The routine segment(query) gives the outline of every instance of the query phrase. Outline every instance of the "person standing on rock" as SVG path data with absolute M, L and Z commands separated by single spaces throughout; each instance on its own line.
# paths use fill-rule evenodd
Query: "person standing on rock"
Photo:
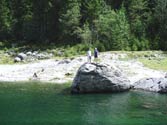
M 88 63 L 91 63 L 91 55 L 92 57 L 91 52 L 90 48 L 87 52 Z
M 94 61 L 97 62 L 99 52 L 98 51 L 96 47 L 94 50 Z

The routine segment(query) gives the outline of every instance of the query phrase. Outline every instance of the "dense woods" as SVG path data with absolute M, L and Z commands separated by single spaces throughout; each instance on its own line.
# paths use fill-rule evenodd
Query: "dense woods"
M 11 43 L 23 44 L 37 44 L 41 43 L 45 44 L 64 45 L 72 45 L 81 44 L 86 47 L 90 46 L 94 46 L 98 47 L 101 51 L 110 50 L 150 50 L 148 49 L 157 50 L 167 50 L 167 0 L 0 0 L 0 41 L 3 42 L 7 41 Z

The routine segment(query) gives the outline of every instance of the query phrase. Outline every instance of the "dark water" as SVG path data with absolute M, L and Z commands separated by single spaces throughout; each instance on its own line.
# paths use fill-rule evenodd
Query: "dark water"
M 70 89 L 64 89 L 69 87 L 69 85 L 40 84 L 40 85 L 36 83 L 32 84 L 4 84 L 0 83 L 0 125 L 167 125 L 167 95 L 162 95 L 154 93 L 135 91 L 128 92 L 119 94 L 96 94 L 76 95 L 72 95 L 68 93 Z

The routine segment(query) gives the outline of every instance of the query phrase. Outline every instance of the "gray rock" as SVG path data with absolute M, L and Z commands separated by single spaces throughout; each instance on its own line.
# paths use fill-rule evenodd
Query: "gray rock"
M 161 93 L 167 93 L 167 79 L 165 78 L 146 78 L 148 79 L 143 79 L 136 82 L 133 87 L 135 89 L 139 89 L 143 90 L 156 92 Z
M 65 59 L 61 61 L 57 64 L 67 64 L 71 63 L 71 60 L 67 59 Z
M 84 61 L 83 60 L 83 58 L 77 58 L 76 60 L 80 62 Z
M 38 54 L 37 53 L 37 58 L 40 59 L 46 59 L 50 58 L 46 55 L 42 53 Z
M 32 54 L 32 56 L 37 56 L 38 52 L 39 51 L 34 51 Z
M 7 54 L 11 56 L 16 56 L 17 55 L 15 51 L 11 50 L 7 51 Z
M 64 52 L 62 51 L 58 51 L 57 54 L 59 56 L 63 56 L 64 54 Z
M 50 54 L 45 52 L 44 53 L 40 53 L 37 55 L 38 59 L 49 59 L 54 55 L 50 53 Z
M 53 57 L 53 53 L 51 53 L 50 52 L 49 57 Z
M 165 75 L 165 78 L 167 78 L 167 72 Z
M 21 62 L 21 59 L 19 57 L 15 57 L 14 62 Z
M 30 51 L 26 53 L 27 56 L 31 56 L 32 54 L 32 52 Z
M 108 65 L 104 64 L 98 64 L 90 63 L 92 64 L 87 63 L 85 64 L 83 64 L 79 69 L 75 77 L 71 88 L 72 88 L 71 92 L 74 93 L 97 93 L 114 92 L 120 92 L 129 90 L 131 86 L 130 85 L 130 81 L 117 69 Z
M 27 57 L 27 55 L 23 53 L 20 53 L 16 56 L 18 57 L 22 60 L 25 60 Z

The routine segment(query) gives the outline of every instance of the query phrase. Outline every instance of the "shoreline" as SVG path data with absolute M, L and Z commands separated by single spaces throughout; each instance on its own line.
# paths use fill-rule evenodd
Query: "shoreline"
M 16 64 L 8 65 L 10 64 L 4 65 L 0 65 L 0 81 L 7 82 L 20 82 L 24 81 L 29 82 L 34 81 L 54 83 L 63 84 L 63 83 L 72 82 L 79 67 L 83 64 L 87 62 L 87 57 L 85 56 L 80 56 L 72 59 L 69 58 L 65 59 L 61 59 L 57 60 L 53 59 L 42 60 L 38 62 L 22 64 Z M 120 57 L 126 58 L 126 54 L 121 54 L 117 55 L 117 56 L 112 53 L 106 52 L 99 54 L 100 63 L 104 63 L 113 66 L 117 68 L 126 75 L 131 82 L 131 84 L 143 78 L 155 77 L 156 78 L 164 77 L 165 76 L 165 72 L 163 71 L 155 70 L 144 67 L 144 65 L 136 60 L 121 61 L 116 57 Z M 36 74 L 35 76 L 33 75 Z

